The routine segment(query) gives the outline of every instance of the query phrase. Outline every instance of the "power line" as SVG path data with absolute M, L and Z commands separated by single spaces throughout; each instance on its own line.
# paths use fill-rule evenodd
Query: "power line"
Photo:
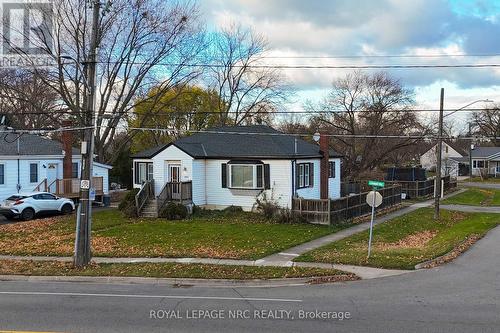
M 132 127 L 127 130 L 136 131 L 171 132 L 182 134 L 202 133 L 215 134 L 250 135 L 255 136 L 287 136 L 310 137 L 314 136 L 317 133 L 293 133 L 273 132 L 269 133 L 257 132 L 250 132 L 211 130 L 184 130 L 173 128 L 161 128 L 139 127 Z M 357 134 L 321 134 L 327 137 L 334 138 L 349 138 L 374 139 L 378 138 L 387 139 L 437 139 L 438 135 L 421 135 L 415 134 L 403 135 L 377 134 L 373 135 Z M 11 134 L 28 134 L 39 135 L 51 133 L 70 131 L 79 131 L 94 128 L 94 126 L 86 127 L 71 127 L 49 128 L 44 128 L 24 130 L 10 129 L 1 129 L 0 133 Z M 449 136 L 443 137 L 443 139 L 454 140 L 454 139 L 471 140 L 483 140 L 500 139 L 500 137 L 490 136 Z
M 191 133 L 225 134 L 238 135 L 267 136 L 288 136 L 311 137 L 315 135 L 315 133 L 293 133 L 273 132 L 269 133 L 257 132 L 224 131 L 216 130 L 183 130 L 172 128 L 159 128 L 137 127 L 132 127 L 128 130 L 141 131 L 164 132 L 172 132 L 180 134 Z M 373 139 L 377 138 L 394 139 L 436 139 L 440 136 L 434 135 L 417 135 L 413 134 L 407 135 L 375 135 L 353 134 L 322 134 L 323 136 L 334 138 L 358 138 Z M 478 136 L 471 136 L 467 137 L 457 136 L 444 136 L 441 138 L 450 140 L 457 139 L 469 140 L 476 139 L 474 140 L 487 139 L 500 139 L 500 137 Z
M 0 133 L 13 134 L 24 134 L 41 135 L 51 133 L 70 131 L 78 131 L 95 128 L 92 126 L 88 127 L 71 127 L 51 128 L 29 129 L 0 129 Z
M 165 66 L 180 67 L 213 68 L 225 68 L 229 67 L 238 68 L 273 69 L 422 69 L 445 68 L 493 68 L 500 67 L 500 64 L 447 64 L 421 65 L 418 64 L 414 65 L 285 65 L 281 64 L 273 65 L 244 65 L 232 64 L 229 66 L 221 64 L 196 63 L 192 64 L 170 63 L 159 62 L 155 64 L 148 62 L 130 62 L 97 61 L 101 64 L 116 64 L 139 65 Z
M 441 58 L 460 57 L 464 58 L 475 57 L 499 57 L 500 54 L 428 54 L 424 55 L 334 55 L 302 56 L 261 56 L 261 58 L 272 59 L 351 59 L 374 58 Z
M 338 113 L 381 113 L 402 112 L 406 112 L 410 113 L 415 112 L 438 112 L 440 109 L 419 109 L 397 110 L 368 110 L 364 109 L 348 111 L 349 110 L 333 110 L 299 110 L 277 111 L 252 111 L 251 114 L 311 114 Z M 193 111 L 189 112 L 175 111 L 168 111 L 168 113 L 155 113 L 143 114 L 136 111 L 121 111 L 116 113 L 106 112 L 100 115 L 103 117 L 107 117 L 117 115 L 137 115 L 160 116 L 169 116 L 173 114 L 189 115 L 206 114 L 213 114 L 217 115 L 224 114 L 243 114 L 246 112 L 240 112 L 230 111 L 226 112 L 210 111 Z M 68 111 L 51 111 L 47 112 L 24 112 L 16 114 L 9 114 L 14 116 L 33 115 L 50 115 L 57 114 L 76 115 L 73 113 L 68 113 Z M 485 108 L 471 108 L 469 109 L 462 109 L 458 110 L 454 109 L 447 109 L 443 112 L 480 112 L 488 109 Z M 82 113 L 78 113 L 78 115 L 83 115 Z

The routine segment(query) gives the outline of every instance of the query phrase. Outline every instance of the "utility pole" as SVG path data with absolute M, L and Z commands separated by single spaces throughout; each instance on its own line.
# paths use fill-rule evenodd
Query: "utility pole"
M 90 190 L 92 186 L 92 169 L 94 150 L 94 135 L 96 87 L 96 63 L 97 43 L 99 31 L 100 4 L 100 0 L 91 0 L 93 11 L 93 17 L 89 55 L 85 63 L 87 82 L 86 93 L 85 128 L 84 140 L 82 143 L 82 153 L 81 174 L 79 203 L 77 217 L 74 262 L 74 266 L 79 267 L 83 267 L 90 263 L 91 257 L 90 241 L 91 233 L 91 209 Z
M 469 181 L 472 181 L 472 152 L 474 140 L 472 138 L 469 143 Z M 473 136 L 472 135 L 472 130 L 471 132 L 472 126 L 471 122 L 470 121 L 468 125 L 469 131 L 469 137 Z
M 441 88 L 439 121 L 438 138 L 436 150 L 437 150 L 437 164 L 436 168 L 435 189 L 435 194 L 434 198 L 435 202 L 435 206 L 434 219 L 439 219 L 440 215 L 440 209 L 439 204 L 440 206 L 441 186 L 441 178 L 442 156 L 442 148 L 443 126 L 443 122 L 444 114 L 443 116 L 444 108 L 444 88 Z

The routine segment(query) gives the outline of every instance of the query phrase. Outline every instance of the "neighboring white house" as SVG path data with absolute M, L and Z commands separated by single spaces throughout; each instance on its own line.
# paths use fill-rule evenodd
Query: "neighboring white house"
M 476 146 L 472 151 L 472 172 L 473 176 L 486 175 L 493 176 L 495 177 L 500 176 L 500 147 L 482 147 Z
M 73 197 L 78 194 L 81 158 L 79 150 L 71 147 L 71 143 L 64 145 L 60 142 L 36 135 L 28 134 L 21 135 L 12 133 L 11 129 L 0 126 L 0 200 L 3 200 L 13 194 L 21 192 L 30 192 L 35 190 L 48 191 L 60 196 Z M 107 195 L 109 191 L 109 171 L 112 167 L 107 165 L 94 162 L 93 172 L 97 196 Z M 68 155 L 63 146 L 70 152 Z
M 133 156 L 133 183 L 135 188 L 139 188 L 147 181 L 154 181 L 154 193 L 157 197 L 168 184 L 192 183 L 192 201 L 195 205 L 212 209 L 221 209 L 232 205 L 241 207 L 246 210 L 253 210 L 257 198 L 265 193 L 268 199 L 274 199 L 281 207 L 290 207 L 293 196 L 310 199 L 331 198 L 340 198 L 340 173 L 341 155 L 329 149 L 326 138 L 321 139 L 323 150 L 319 145 L 307 142 L 295 136 L 282 133 L 268 126 L 256 125 L 217 128 L 182 138 L 174 142 L 141 152 Z M 180 187 L 170 185 L 174 192 L 179 191 Z
M 443 176 L 449 175 L 456 178 L 459 174 L 460 164 L 463 163 L 464 157 L 466 154 L 459 148 L 446 141 L 443 141 L 442 146 L 442 164 L 441 171 Z M 437 143 L 420 156 L 420 165 L 427 170 L 436 170 L 437 154 Z

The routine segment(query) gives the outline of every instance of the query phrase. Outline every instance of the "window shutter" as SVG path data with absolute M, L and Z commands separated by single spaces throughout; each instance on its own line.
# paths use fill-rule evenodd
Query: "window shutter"
M 224 163 L 222 164 L 221 165 L 221 172 L 222 188 L 227 188 L 227 165 L 228 164 Z
M 296 162 L 295 173 L 295 190 L 299 189 L 300 175 L 299 163 L 298 165 Z
M 310 186 L 308 187 L 314 187 L 314 165 L 313 163 L 309 163 L 309 182 Z
M 269 189 L 271 188 L 270 183 L 270 165 L 268 164 L 264 164 L 264 187 L 265 189 Z

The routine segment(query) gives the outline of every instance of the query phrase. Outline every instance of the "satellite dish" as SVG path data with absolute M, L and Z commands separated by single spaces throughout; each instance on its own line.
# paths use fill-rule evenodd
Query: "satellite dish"
M 317 132 L 313 135 L 313 139 L 315 142 L 319 142 L 320 138 L 320 133 L 317 133 Z

